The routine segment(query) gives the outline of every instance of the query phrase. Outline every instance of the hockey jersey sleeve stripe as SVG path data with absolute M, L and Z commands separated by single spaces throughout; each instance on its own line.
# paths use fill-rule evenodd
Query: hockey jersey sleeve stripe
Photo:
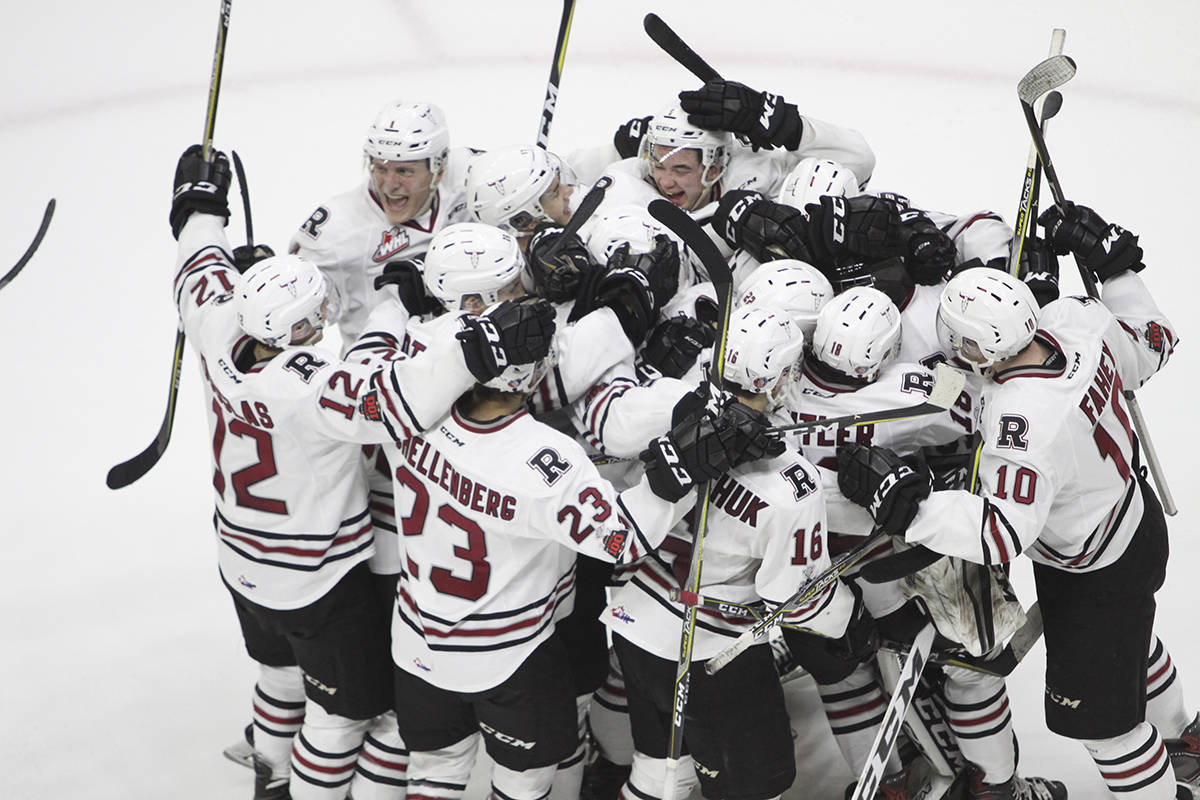
M 1004 516 L 1000 509 L 985 498 L 984 502 L 981 541 L 985 564 L 1005 563 L 1014 559 L 1024 550 L 1012 526 Z
M 391 395 L 384 384 L 381 370 L 372 374 L 371 381 L 373 387 L 377 390 L 385 405 L 388 412 L 382 416 L 382 422 L 389 435 L 395 442 L 402 443 L 413 435 L 411 430 L 400 417 L 396 409 Z M 394 419 L 399 423 L 403 431 L 403 435 L 399 435 L 389 419 Z M 394 385 L 394 374 L 392 377 Z
M 638 525 L 634 516 L 626 505 L 622 497 L 618 494 L 616 501 L 623 513 L 619 514 L 619 518 L 627 527 L 633 531 L 635 538 L 630 544 L 626 552 L 626 557 L 621 560 L 627 563 L 638 559 L 645 553 L 649 553 L 655 549 Z
M 636 385 L 632 380 L 621 378 L 617 378 L 610 383 L 608 388 L 601 392 L 592 403 L 589 403 L 588 428 L 597 438 L 603 441 L 603 431 L 608 419 L 612 401 L 620 397 Z
M 1130 480 L 1120 504 L 1114 508 L 1106 518 L 1084 542 L 1078 554 L 1067 554 L 1059 552 L 1039 541 L 1036 546 L 1039 553 L 1049 560 L 1061 565 L 1065 569 L 1084 570 L 1100 559 L 1121 529 L 1136 493 L 1140 491 L 1137 480 Z

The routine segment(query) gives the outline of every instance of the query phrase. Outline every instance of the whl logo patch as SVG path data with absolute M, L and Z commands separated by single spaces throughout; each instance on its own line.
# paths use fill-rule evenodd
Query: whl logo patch
M 394 226 L 382 234 L 381 240 L 372 258 L 375 263 L 385 262 L 394 255 L 409 246 L 410 240 L 408 232 L 398 226 Z

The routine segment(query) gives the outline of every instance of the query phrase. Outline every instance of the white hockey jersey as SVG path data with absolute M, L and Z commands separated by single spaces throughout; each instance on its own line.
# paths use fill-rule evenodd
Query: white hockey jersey
M 402 449 L 389 449 L 403 541 L 403 565 L 392 629 L 394 658 L 399 667 L 443 689 L 465 692 L 482 691 L 502 683 L 552 632 L 554 622 L 572 611 L 576 552 L 615 563 L 630 563 L 657 546 L 690 506 L 693 493 L 676 505 L 654 496 L 645 480 L 619 494 L 600 477 L 578 443 L 522 412 L 487 423 L 473 422 L 455 409 L 428 435 L 411 439 Z
M 384 369 L 345 362 L 317 347 L 290 347 L 269 360 L 255 362 L 253 341 L 241 331 L 231 299 L 240 278 L 231 261 L 221 219 L 210 215 L 193 214 L 180 234 L 174 293 L 184 329 L 200 362 L 212 446 L 219 567 L 230 586 L 254 602 L 271 608 L 292 609 L 310 604 L 328 591 L 349 569 L 372 554 L 372 526 L 367 510 L 366 482 L 359 463 L 361 443 L 402 440 L 436 420 L 473 381 L 451 332 L 442 338 L 433 356 Z M 439 386 L 427 387 L 436 371 Z
M 385 296 L 373 287 L 388 262 L 423 256 L 433 236 L 450 223 L 471 221 L 465 191 L 466 168 L 472 152 L 463 147 L 451 150 L 445 171 L 436 189 L 430 209 L 418 218 L 399 225 L 390 222 L 371 191 L 369 175 L 357 187 L 337 195 L 317 207 L 293 236 L 288 250 L 315 263 L 331 283 L 329 320 L 337 324 L 342 337 L 344 353 L 363 331 L 369 313 Z
M 1136 274 L 1125 272 L 1107 281 L 1103 289 L 1104 302 L 1078 297 L 1063 298 L 1046 306 L 1040 315 L 1038 337 L 1056 353 L 1045 365 L 1007 369 L 985 384 L 980 429 L 984 440 L 979 469 L 982 495 L 958 491 L 935 492 L 923 503 L 907 534 L 907 541 L 983 564 L 1006 563 L 1025 551 L 1034 561 L 1070 571 L 1094 571 L 1119 559 L 1142 518 L 1144 501 L 1138 488 L 1139 447 L 1122 392 L 1138 387 L 1166 362 L 1178 338 Z
M 786 601 L 803 585 L 829 566 L 823 489 L 812 465 L 792 449 L 780 456 L 736 468 L 713 483 L 708 510 L 708 526 L 703 545 L 700 594 L 733 603 L 753 604 L 762 599 L 774 607 Z M 658 657 L 677 660 L 684 606 L 670 600 L 669 591 L 685 583 L 691 557 L 690 519 L 680 525 L 659 550 L 635 566 L 625 582 L 616 588 L 601 619 L 610 630 Z M 843 635 L 853 609 L 853 594 L 841 581 L 836 581 L 784 617 L 784 622 L 835 637 Z M 697 613 L 692 655 L 695 660 L 711 659 L 755 621 L 702 608 Z

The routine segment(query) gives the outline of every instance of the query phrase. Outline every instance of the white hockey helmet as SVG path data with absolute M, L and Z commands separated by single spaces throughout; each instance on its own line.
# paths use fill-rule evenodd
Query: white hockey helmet
M 700 128 L 688 122 L 687 115 L 677 103 L 669 107 L 652 118 L 640 143 L 639 157 L 647 163 L 654 154 L 653 147 L 658 146 L 670 148 L 672 152 L 687 149 L 698 149 L 703 172 L 702 185 L 707 188 L 719 180 L 729 163 L 732 151 L 733 139 L 729 133 Z M 710 167 L 718 168 L 710 176 Z
M 424 261 L 423 278 L 427 291 L 450 311 L 461 310 L 464 298 L 474 295 L 478 297 L 484 306 L 491 306 L 500 300 L 501 290 L 520 279 L 525 260 L 514 237 L 495 227 L 479 223 L 457 223 L 446 226 L 432 238 Z
M 1006 272 L 984 267 L 966 269 L 952 278 L 943 289 L 940 299 L 936 325 L 939 340 L 944 351 L 956 358 L 978 374 L 986 374 L 996 363 L 1019 353 L 1031 342 L 1037 330 L 1039 307 L 1031 291 L 1025 283 Z
M 269 257 L 250 267 L 242 276 L 235 293 L 234 303 L 240 327 L 253 338 L 274 349 L 308 342 L 324 328 L 327 292 L 326 280 L 315 264 L 296 255 L 288 254 Z
M 785 310 L 764 304 L 739 308 L 731 315 L 725 346 L 723 379 L 752 394 L 764 394 L 768 396 L 769 408 L 774 410 L 783 404 L 801 373 L 805 340 L 802 333 Z
M 830 281 L 816 268 L 805 262 L 793 259 L 781 259 L 762 264 L 751 273 L 741 285 L 737 301 L 739 306 L 768 305 L 787 311 L 807 340 L 811 341 L 815 331 L 818 313 L 834 294 Z
M 474 157 L 468 169 L 466 191 L 470 209 L 476 220 L 499 228 L 515 236 L 526 236 L 541 221 L 554 221 L 540 203 L 544 194 L 553 187 L 555 180 L 571 186 L 575 184 L 574 174 L 557 155 L 535 146 L 512 146 L 491 150 Z
M 819 360 L 843 375 L 867 382 L 875 381 L 881 368 L 894 359 L 899 351 L 901 342 L 901 316 L 896 306 L 886 294 L 871 287 L 851 287 L 829 300 L 819 313 L 813 339 L 813 352 Z
M 807 157 L 800 160 L 786 177 L 775 200 L 804 212 L 807 204 L 819 202 L 819 198 L 824 195 L 853 197 L 860 193 L 857 177 L 848 169 L 835 161 L 813 157 Z
M 364 146 L 364 153 L 367 158 L 385 161 L 412 161 L 427 160 L 435 184 L 444 169 L 447 158 L 450 138 L 444 114 L 438 106 L 428 103 L 395 102 L 389 104 L 380 110 L 368 129 Z
M 546 375 L 556 364 L 558 360 L 557 351 L 552 344 L 550 351 L 546 357 L 538 361 L 531 363 L 507 366 L 500 375 L 487 381 L 483 385 L 489 388 L 504 392 L 521 393 L 531 392 L 543 380 Z

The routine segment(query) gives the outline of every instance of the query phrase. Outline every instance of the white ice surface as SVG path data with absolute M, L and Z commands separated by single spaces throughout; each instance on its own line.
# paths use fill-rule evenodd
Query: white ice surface
M 175 324 L 168 286 L 175 248 L 167 224 L 171 178 L 178 153 L 201 136 L 218 2 L 184 2 L 45 0 L 4 6 L 5 45 L 0 51 L 0 273 L 22 254 L 50 197 L 58 198 L 57 217 L 31 265 L 0 294 L 0 345 L 7 373 L 1 443 L 0 628 L 0 795 L 9 798 L 248 798 L 249 775 L 219 757 L 246 721 L 253 668 L 242 651 L 231 605 L 215 570 L 207 438 L 194 359 L 186 358 L 174 437 L 162 462 L 143 480 L 117 493 L 103 486 L 106 470 L 148 444 L 162 417 Z M 1182 510 L 1172 522 L 1173 555 L 1158 626 L 1196 703 L 1200 655 L 1189 583 L 1198 566 L 1195 450 L 1193 321 L 1198 292 L 1194 195 L 1200 179 L 1195 152 L 1200 120 L 1200 9 L 1194 0 L 961 2 L 630 2 L 579 0 L 551 142 L 558 151 L 607 140 L 618 122 L 655 111 L 695 81 L 644 37 L 641 16 L 656 10 L 724 75 L 782 93 L 805 113 L 863 130 L 879 157 L 873 188 L 900 190 L 925 207 L 963 212 L 989 207 L 1012 219 L 1029 142 L 1014 92 L 1018 78 L 1045 54 L 1051 27 L 1062 26 L 1079 69 L 1048 137 L 1067 194 L 1141 234 L 1150 286 L 1184 338 L 1176 360 L 1139 395 Z M 359 180 L 361 135 L 377 107 L 393 98 L 430 99 L 446 109 L 455 143 L 488 147 L 534 139 L 559 12 L 558 2 L 236 1 L 234 6 L 216 129 L 216 146 L 240 151 L 249 172 L 258 238 L 280 248 L 319 200 Z M 1103 796 L 1095 770 L 1081 747 L 1047 732 L 1042 721 L 1039 648 L 1010 682 L 1024 772 L 1066 778 L 1075 797 Z M 1031 600 L 1028 565 L 1019 566 L 1018 582 Z M 828 764 L 817 763 L 800 782 L 830 774 Z M 240 211 L 235 211 L 230 238 L 242 238 Z

